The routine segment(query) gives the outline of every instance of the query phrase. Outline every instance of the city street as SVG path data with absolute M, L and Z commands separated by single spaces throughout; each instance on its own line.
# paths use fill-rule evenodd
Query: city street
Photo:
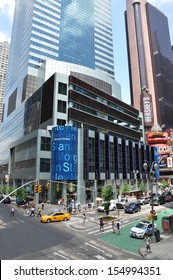
M 134 256 L 129 253 L 124 253 L 104 243 L 89 235 L 87 231 L 75 230 L 69 225 L 77 219 L 82 224 L 82 220 L 79 216 L 78 218 L 72 217 L 71 221 L 48 224 L 41 224 L 38 217 L 29 217 L 24 210 L 15 208 L 15 216 L 10 218 L 10 212 L 11 206 L 0 204 L 0 219 L 2 223 L 0 227 L 1 242 L 0 259 L 28 259 L 32 260 L 50 259 L 60 259 L 64 260 L 69 259 L 79 259 L 77 260 L 92 259 L 139 259 L 139 256 Z
M 29 217 L 23 209 L 19 209 L 15 207 L 15 216 L 10 218 L 10 205 L 4 205 L 0 204 L 0 219 L 2 222 L 0 226 L 1 243 L 0 258 L 5 259 L 60 259 L 64 260 L 69 259 L 76 259 L 80 260 L 89 259 L 95 260 L 102 259 L 117 259 L 121 260 L 126 259 L 141 259 L 138 249 L 144 245 L 144 240 L 129 237 L 130 228 L 139 220 L 147 217 L 150 211 L 150 204 L 142 206 L 142 211 L 135 214 L 125 214 L 124 210 L 120 210 L 120 218 L 122 222 L 122 229 L 120 235 L 112 234 L 112 229 L 111 222 L 105 224 L 104 228 L 104 232 L 100 232 L 98 218 L 104 215 L 104 213 L 96 213 L 94 210 L 90 211 L 86 211 L 86 221 L 84 226 L 82 222 L 82 214 L 80 213 L 73 215 L 72 216 L 70 221 L 47 224 L 41 224 L 38 217 Z M 173 206 L 173 202 L 172 202 L 156 207 L 156 211 L 163 214 L 167 211 L 172 211 Z M 42 211 L 47 214 L 58 206 L 46 205 L 46 209 Z M 158 226 L 161 231 L 161 215 L 158 221 Z M 117 218 L 117 210 L 110 213 Z

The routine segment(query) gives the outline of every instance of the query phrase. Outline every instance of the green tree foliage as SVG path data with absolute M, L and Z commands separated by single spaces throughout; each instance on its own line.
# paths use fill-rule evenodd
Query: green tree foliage
M 20 199 L 18 200 L 23 200 L 28 194 L 28 193 L 24 188 L 20 188 L 22 189 L 17 190 L 17 194 L 15 195 Z
M 168 187 L 168 182 L 165 180 L 164 179 L 161 183 L 161 184 L 163 188 L 164 189 Z
M 139 186 L 139 190 L 142 191 L 146 191 L 147 188 L 145 187 L 147 186 L 142 183 L 140 183 Z
M 105 202 L 105 207 L 106 215 L 110 214 L 109 213 L 110 200 L 113 198 L 112 187 L 113 186 L 108 185 L 106 186 L 104 186 L 102 190 L 102 196 L 104 200 L 106 203 Z
M 123 195 L 126 191 L 127 192 L 131 190 L 131 186 L 127 183 L 125 183 L 122 189 L 122 193 Z

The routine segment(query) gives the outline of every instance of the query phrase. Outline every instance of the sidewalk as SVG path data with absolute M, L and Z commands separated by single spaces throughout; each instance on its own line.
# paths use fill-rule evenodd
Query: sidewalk
M 146 250 L 145 247 L 143 247 L 139 248 L 139 253 L 144 259 L 153 260 L 173 260 L 173 234 L 169 234 L 163 233 L 161 235 L 161 239 L 159 242 L 151 244 L 151 248 L 152 252 L 145 255 Z

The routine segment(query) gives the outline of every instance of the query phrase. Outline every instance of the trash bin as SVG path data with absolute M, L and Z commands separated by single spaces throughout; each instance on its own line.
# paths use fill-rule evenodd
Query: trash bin
M 160 231 L 159 230 L 155 230 L 154 235 L 155 233 L 155 238 L 156 242 L 159 242 L 160 240 Z
M 173 215 L 167 215 L 169 216 L 164 216 L 162 219 L 162 225 L 163 231 L 169 233 L 173 232 Z

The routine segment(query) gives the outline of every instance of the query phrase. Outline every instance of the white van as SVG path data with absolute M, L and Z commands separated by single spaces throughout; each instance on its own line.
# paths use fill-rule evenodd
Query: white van
M 137 203 L 137 198 L 135 197 L 123 197 L 125 198 L 121 198 L 116 204 L 117 209 L 120 208 L 118 209 L 123 209 L 124 208 L 130 204 L 133 203 Z

